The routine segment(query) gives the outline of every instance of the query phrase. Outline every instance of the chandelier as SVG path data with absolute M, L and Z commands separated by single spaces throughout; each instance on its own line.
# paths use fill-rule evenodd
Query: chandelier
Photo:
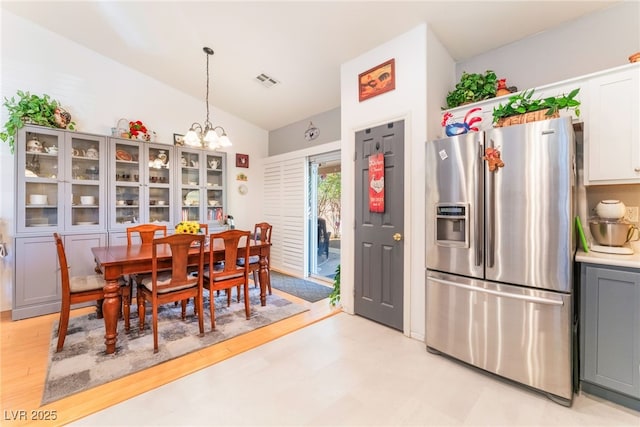
M 186 145 L 197 147 L 207 147 L 213 149 L 217 149 L 223 147 L 230 147 L 232 144 L 223 127 L 219 126 L 213 126 L 209 119 L 209 56 L 213 55 L 214 51 L 208 47 L 203 47 L 206 57 L 206 71 L 207 75 L 206 98 L 206 119 L 203 126 L 198 123 L 193 123 L 183 139 Z M 217 134 L 219 129 L 222 135 Z

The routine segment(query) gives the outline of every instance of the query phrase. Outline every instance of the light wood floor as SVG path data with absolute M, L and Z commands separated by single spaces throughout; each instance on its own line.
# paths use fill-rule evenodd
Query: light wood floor
M 330 307 L 327 299 L 314 303 L 310 303 L 274 289 L 273 292 L 294 302 L 308 306 L 310 310 L 276 323 L 184 356 L 101 386 L 90 389 L 44 406 L 40 407 L 48 361 L 48 350 L 52 326 L 58 315 L 49 315 L 12 322 L 10 312 L 0 312 L 0 392 L 1 412 L 0 425 L 63 425 L 118 403 L 270 341 L 335 314 L 341 310 Z M 73 317 L 91 312 L 95 308 L 84 308 L 72 312 Z M 48 416 L 52 418 L 55 413 L 55 420 L 43 421 L 35 418 Z

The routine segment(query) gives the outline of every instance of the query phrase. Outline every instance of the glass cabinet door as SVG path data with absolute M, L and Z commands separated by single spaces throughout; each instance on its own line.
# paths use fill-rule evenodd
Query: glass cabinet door
M 177 177 L 178 181 L 180 202 L 179 221 L 196 221 L 203 222 L 202 208 L 204 201 L 202 166 L 205 161 L 202 150 L 193 149 L 179 148 L 178 153 L 180 164 L 179 172 Z
M 66 181 L 69 185 L 67 193 L 64 197 L 70 201 L 70 209 L 65 209 L 66 216 L 69 220 L 67 225 L 67 229 L 101 229 L 106 227 L 106 208 L 107 204 L 106 195 L 106 137 L 75 133 L 66 133 L 65 150 L 65 158 L 69 160 L 66 164 Z M 69 206 L 68 202 L 63 205 Z
M 213 151 L 178 147 L 176 155 L 181 163 L 177 176 L 180 206 L 177 220 L 199 221 L 214 226 L 224 223 L 225 195 L 225 184 L 226 154 Z
M 45 128 L 27 126 L 20 129 L 16 141 L 17 173 L 17 189 L 16 210 L 17 232 L 50 232 L 55 231 L 64 225 L 64 214 L 61 208 L 65 192 L 64 185 L 64 148 L 64 132 Z
M 146 199 L 149 202 L 145 204 L 147 222 L 156 223 L 163 223 L 169 226 L 173 226 L 172 204 L 171 203 L 173 196 L 171 167 L 174 160 L 174 147 L 165 145 L 155 144 L 147 144 L 148 150 L 147 192 Z
M 206 153 L 206 219 L 207 223 L 217 223 L 222 224 L 224 220 L 224 189 L 225 185 L 224 178 L 224 174 L 225 156 L 220 153 Z
M 18 131 L 17 148 L 18 181 L 17 202 L 17 232 L 43 232 L 79 230 L 89 230 L 93 231 L 104 229 L 106 222 L 105 197 L 106 193 L 104 169 L 105 162 L 106 138 L 101 136 L 56 130 L 35 126 L 26 126 Z
M 112 152 L 110 156 L 110 202 L 110 229 L 123 229 L 132 224 L 144 219 L 141 214 L 140 201 L 144 199 L 142 193 L 144 178 L 144 170 L 141 165 L 143 157 L 139 143 L 120 139 L 111 139 Z

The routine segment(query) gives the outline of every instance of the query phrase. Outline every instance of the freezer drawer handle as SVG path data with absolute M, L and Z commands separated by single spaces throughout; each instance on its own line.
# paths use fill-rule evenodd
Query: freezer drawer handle
M 445 280 L 432 277 L 428 277 L 428 279 L 441 284 L 457 287 L 476 292 L 485 293 L 507 298 L 517 299 L 529 302 L 543 304 L 562 306 L 564 305 L 563 300 L 553 300 L 537 297 L 506 293 L 489 289 L 486 289 Z

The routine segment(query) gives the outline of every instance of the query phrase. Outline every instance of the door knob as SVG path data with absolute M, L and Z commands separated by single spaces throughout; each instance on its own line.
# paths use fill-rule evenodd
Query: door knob
M 402 235 L 400 233 L 396 233 L 393 235 L 393 239 L 396 241 L 400 241 L 402 239 Z

